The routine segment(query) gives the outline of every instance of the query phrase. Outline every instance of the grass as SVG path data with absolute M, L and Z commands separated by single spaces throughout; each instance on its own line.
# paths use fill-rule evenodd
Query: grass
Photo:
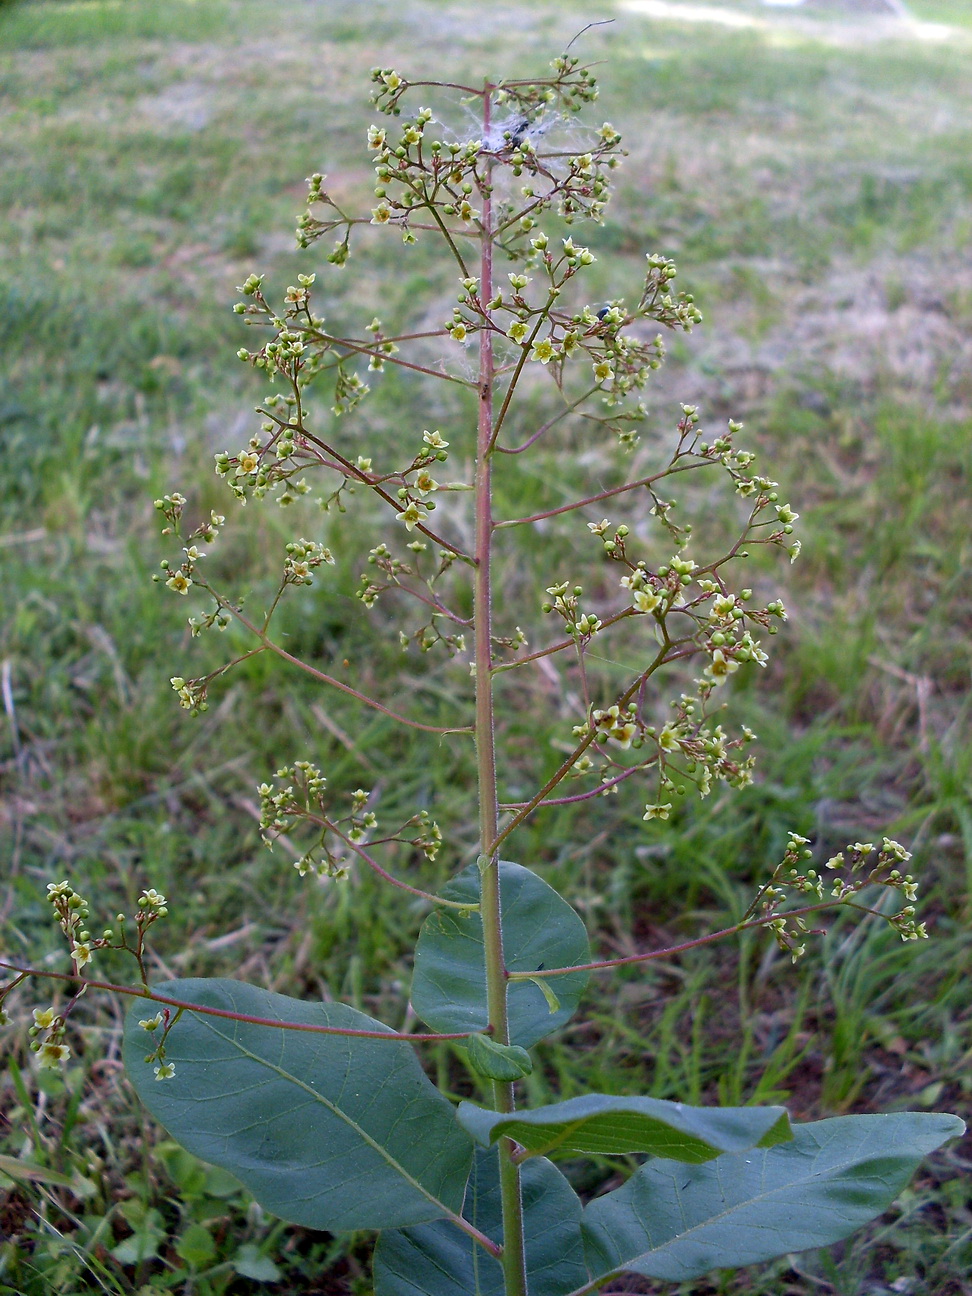
M 967 326 L 972 318 L 969 44 L 852 38 L 832 11 L 813 18 L 748 5 L 760 28 L 654 20 L 606 5 L 421 3 L 278 7 L 255 1 L 55 0 L 0 8 L 0 229 L 2 662 L 7 663 L 0 814 L 7 882 L 0 900 L 2 947 L 19 958 L 56 949 L 42 897 L 46 881 L 68 875 L 109 915 L 152 884 L 173 898 L 156 943 L 157 975 L 237 974 L 292 994 L 339 996 L 396 1025 L 405 1020 L 410 953 L 421 914 L 363 879 L 315 891 L 260 845 L 252 813 L 255 786 L 283 761 L 310 755 L 339 790 L 381 782 L 383 817 L 433 804 L 451 849 L 420 881 L 436 887 L 471 848 L 468 756 L 403 733 L 257 658 L 218 689 L 208 715 L 190 722 L 177 709 L 167 678 L 217 664 L 224 644 L 189 643 L 178 608 L 149 581 L 161 554 L 152 497 L 181 487 L 197 507 L 230 509 L 211 472 L 212 452 L 244 445 L 261 388 L 236 361 L 235 286 L 255 267 L 280 286 L 321 260 L 288 240 L 307 174 L 322 168 L 347 200 L 370 196 L 363 150 L 368 68 L 376 62 L 455 73 L 533 70 L 593 17 L 617 20 L 585 38 L 601 66 L 603 114 L 622 128 L 632 150 L 605 228 L 591 234 L 604 299 L 623 292 L 648 248 L 673 254 L 707 316 L 703 329 L 675 348 L 648 400 L 659 431 L 638 451 L 649 461 L 682 399 L 699 403 L 709 424 L 738 416 L 800 513 L 805 555 L 789 573 L 754 565 L 753 583 L 782 592 L 792 616 L 766 676 L 735 685 L 732 713 L 760 733 L 759 781 L 740 795 L 686 806 L 670 825 L 646 832 L 636 797 L 562 808 L 519 836 L 516 851 L 575 900 L 604 952 L 637 949 L 732 921 L 793 828 L 822 850 L 887 831 L 913 843 L 935 939 L 916 951 L 875 928 L 837 926 L 794 973 L 757 938 L 597 984 L 583 1017 L 539 1049 L 530 1102 L 593 1088 L 702 1101 L 786 1101 L 799 1117 L 908 1106 L 970 1110 L 969 915 L 972 910 L 967 523 L 972 412 Z M 108 1000 L 87 1003 L 67 1076 L 40 1081 L 27 1064 L 22 995 L 0 1078 L 0 1154 L 31 1162 L 31 1179 L 0 1174 L 0 1293 L 366 1292 L 368 1245 L 277 1225 L 219 1173 L 196 1164 L 145 1123 L 117 1068 L 117 1008 Z M 928 1164 L 886 1220 L 836 1250 L 686 1286 L 685 1296 L 900 1290 L 920 1296 L 970 1292 L 966 1144 Z M 296 649 L 392 681 L 441 723 L 465 684 L 431 659 L 399 656 L 391 605 L 366 618 L 353 596 L 361 559 L 337 568 L 325 602 L 308 596 L 285 611 Z M 438 320 L 449 291 L 420 246 L 408 264 L 377 244 L 374 270 L 333 280 L 329 318 L 404 317 L 421 297 Z M 541 677 L 509 683 L 508 792 L 528 785 L 572 713 L 561 692 Z M 221 548 L 225 575 L 259 602 L 281 545 L 313 520 L 250 511 Z M 502 508 L 537 510 L 611 468 L 612 457 L 578 444 L 500 482 Z M 455 425 L 462 403 L 387 377 L 365 407 L 375 447 L 411 428 Z M 529 615 L 558 538 L 571 551 L 577 533 L 555 525 L 503 577 L 512 621 Z M 328 520 L 324 538 L 339 553 L 359 554 L 375 541 L 351 512 Z M 477 1082 L 445 1045 L 427 1057 L 446 1089 L 468 1094 Z M 962 23 L 965 5 L 914 1 L 918 18 Z M 730 524 L 708 498 L 685 499 L 703 530 Z

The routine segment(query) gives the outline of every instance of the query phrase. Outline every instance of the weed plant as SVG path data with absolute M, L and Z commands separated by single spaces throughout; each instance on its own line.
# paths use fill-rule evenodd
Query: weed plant
M 773 575 L 792 616 L 766 671 L 733 676 L 733 713 L 760 733 L 758 782 L 728 799 L 684 803 L 648 837 L 632 790 L 548 813 L 536 834 L 524 825 L 522 857 L 577 902 L 600 949 L 621 954 L 731 925 L 793 825 L 816 841 L 818 858 L 887 826 L 915 849 L 936 939 L 925 947 L 847 939 L 840 926 L 786 978 L 754 937 L 596 979 L 584 1017 L 533 1050 L 542 1064 L 522 1083 L 532 1106 L 586 1090 L 787 1103 L 803 1118 L 848 1109 L 965 1104 L 969 1044 L 962 824 L 968 813 L 963 547 L 969 440 L 958 332 L 968 313 L 961 258 L 968 201 L 961 122 L 970 83 L 962 45 L 768 43 L 721 28 L 628 19 L 598 33 L 611 50 L 605 110 L 638 145 L 593 244 L 592 299 L 626 290 L 646 245 L 678 252 L 708 319 L 643 393 L 664 426 L 674 395 L 697 392 L 708 418 L 746 411 L 748 432 L 803 506 L 801 562 Z M 251 3 L 165 43 L 150 5 L 23 6 L 2 29 L 6 116 L 0 248 L 12 308 L 4 312 L 3 657 L 10 665 L 3 734 L 4 944 L 20 960 L 46 940 L 42 882 L 69 872 L 114 909 L 131 909 L 143 884 L 192 897 L 155 930 L 158 958 L 181 975 L 235 974 L 309 998 L 325 991 L 387 1021 L 407 1023 L 408 955 L 420 917 L 362 876 L 315 893 L 254 843 L 252 786 L 297 750 L 322 751 L 337 789 L 380 778 L 384 804 L 436 804 L 450 823 L 463 823 L 468 765 L 441 770 L 419 732 L 404 733 L 253 659 L 203 718 L 180 726 L 163 688 L 188 659 L 169 608 L 151 592 L 145 480 L 193 482 L 193 509 L 227 508 L 194 459 L 222 445 L 263 391 L 225 364 L 233 335 L 222 304 L 255 249 L 281 285 L 293 280 L 292 255 L 266 237 L 297 201 L 287 183 L 326 157 L 349 198 L 363 183 L 342 137 L 359 122 L 355 71 L 370 64 L 357 17 L 344 25 L 337 63 L 310 55 L 334 30 L 322 10 L 301 10 L 261 64 L 269 12 Z M 157 1157 L 111 1074 L 113 1017 L 105 999 L 75 1009 L 81 1031 L 65 1079 L 25 1068 L 18 1030 L 3 1041 L 25 1082 L 19 1091 L 5 1071 L 3 1151 L 70 1175 L 74 1187 L 0 1178 L 4 1281 L 18 1294 L 179 1282 L 178 1238 L 194 1212 L 215 1240 L 216 1258 L 195 1268 L 198 1289 L 252 1289 L 231 1265 L 250 1238 L 295 1291 L 330 1263 L 354 1282 L 360 1250 L 246 1214 L 245 1196 L 193 1196 L 164 1146 Z M 835 1254 L 687 1285 L 691 1291 L 841 1291 L 908 1280 L 917 1293 L 961 1291 L 969 1266 L 959 1150 L 938 1159 L 900 1201 L 901 1227 L 865 1233 Z M 353 601 L 356 570 L 333 568 L 326 621 L 305 642 L 392 680 L 401 674 L 437 720 L 424 659 L 366 637 Z M 270 555 L 289 537 L 297 504 L 280 518 L 248 511 L 249 538 L 227 530 L 214 553 L 224 581 L 262 603 Z M 525 767 L 570 720 L 569 705 L 540 674 L 520 688 L 513 765 Z M 581 491 L 602 463 L 544 453 L 503 507 L 543 508 L 542 490 Z M 550 49 L 541 14 L 512 8 L 516 21 L 485 36 L 494 62 L 530 66 L 521 46 Z M 388 439 L 416 393 L 389 367 L 367 401 L 369 437 Z M 427 50 L 459 73 L 471 31 L 434 4 L 420 18 Z M 129 1197 L 159 1213 L 139 1270 L 110 1253 L 131 1236 Z M 407 41 L 415 7 L 369 7 L 368 41 Z M 397 283 L 401 297 L 445 289 L 421 243 Z M 428 1045 L 433 1070 L 454 1094 L 474 1092 L 459 1050 Z M 353 293 L 395 318 L 357 262 Z M 885 332 L 908 325 L 908 353 L 884 359 Z M 194 671 L 217 665 L 219 646 L 196 640 Z M 420 867 L 428 890 L 442 885 L 442 857 Z M 348 549 L 367 539 L 345 514 Z M 586 20 L 563 14 L 563 41 Z M 96 41 L 74 34 L 102 15 Z M 53 1117 L 29 1135 L 27 1112 Z
M 583 1296 L 632 1273 L 674 1283 L 837 1241 L 886 1208 L 924 1155 L 965 1130 L 958 1117 L 909 1112 L 796 1124 L 780 1106 L 723 1107 L 597 1092 L 521 1107 L 516 1086 L 534 1073 L 533 1047 L 577 1014 L 591 973 L 634 968 L 763 928 L 796 964 L 826 910 L 852 911 L 879 921 L 906 942 L 924 940 L 907 850 L 891 839 L 852 843 L 814 868 L 807 838 L 790 830 L 781 861 L 729 927 L 671 946 L 595 960 L 581 916 L 538 874 L 503 857 L 522 826 L 551 810 L 609 796 L 631 779 L 649 785 L 644 822 L 667 822 L 679 797 L 752 783 L 751 730 L 725 731 L 721 690 L 737 671 L 769 663 L 761 638 L 787 617 L 780 599 L 760 600 L 733 575 L 760 548 L 800 555 L 793 510 L 741 442 L 739 422 L 707 436 L 695 406 L 683 405 L 670 450 L 633 472 L 617 464 L 599 489 L 522 514 L 501 512 L 500 475 L 517 480 L 537 443 L 557 437 L 567 452 L 581 455 L 592 438 L 616 440 L 621 463 L 637 449 L 648 412 L 639 395 L 666 355 L 661 329 L 688 333 L 701 317 L 691 295 L 673 293 L 674 262 L 652 252 L 635 302 L 618 295 L 592 305 L 578 286 L 597 259 L 570 229 L 580 220 L 602 221 L 622 137 L 610 123 L 578 136 L 572 119 L 598 96 L 592 72 L 565 52 L 545 78 L 473 84 L 407 80 L 390 67 L 373 69 L 374 102 L 391 123 L 367 132 L 378 181 L 370 217 L 351 215 L 315 173 L 297 242 L 337 237 L 327 261 L 340 273 L 363 225 L 396 230 L 404 246 L 440 239 L 461 288 L 448 319 L 337 331 L 322 312 L 315 274 L 300 274 L 276 307 L 255 273 L 243 281 L 237 314 L 270 337 L 238 354 L 275 385 L 257 410 L 263 421 L 244 449 L 216 455 L 216 471 L 241 506 L 269 499 L 286 511 L 314 492 L 322 514 L 342 514 L 364 493 L 375 532 L 355 594 L 367 611 L 395 597 L 418 605 L 419 618 L 398 618 L 400 649 L 443 659 L 434 673 L 445 723 L 423 714 L 417 688 L 393 699 L 364 670 L 342 677 L 299 632 L 313 613 L 305 592 L 343 556 L 338 540 L 288 539 L 275 593 L 259 615 L 223 589 L 211 552 L 227 521 L 215 508 L 188 526 L 186 497 L 175 491 L 155 501 L 167 535 L 183 546 L 154 579 L 178 596 L 207 596 L 188 622 L 193 638 L 232 630 L 250 642 L 204 675 L 170 678 L 182 706 L 195 718 L 208 711 L 210 690 L 232 670 L 272 656 L 390 721 L 470 753 L 478 822 L 446 826 L 446 845 L 473 838 L 473 861 L 434 894 L 412 880 L 415 860 L 439 856 L 444 832 L 425 806 L 389 819 L 379 786 L 339 796 L 312 760 L 292 759 L 259 787 L 259 823 L 267 844 L 298 842 L 297 874 L 338 886 L 358 867 L 430 907 L 416 946 L 410 1008 L 429 1030 L 397 1030 L 345 1003 L 297 1000 L 233 979 L 150 980 L 149 931 L 169 913 L 165 894 L 144 888 L 131 915 L 93 932 L 88 902 L 67 880 L 47 884 L 47 898 L 69 947 L 70 973 L 5 961 L 0 1006 L 31 977 L 74 986 L 70 999 L 33 1010 L 30 1047 L 40 1068 L 57 1072 L 71 1057 L 72 1012 L 91 988 L 133 997 L 124 1028 L 125 1071 L 145 1104 L 185 1149 L 237 1176 L 264 1208 L 286 1221 L 332 1232 L 381 1230 L 373 1266 L 378 1294 L 446 1296 L 473 1289 Z M 541 665 L 564 685 L 574 717 L 555 762 L 537 761 L 525 792 L 502 793 L 519 671 Z M 453 425 L 363 447 L 343 430 L 386 365 L 447 387 Z M 577 582 L 577 543 L 543 552 L 541 613 L 557 628 L 526 634 L 494 588 L 520 561 L 519 531 L 621 508 L 628 520 L 588 519 L 586 537 L 600 557 Z M 702 500 L 697 528 L 669 489 L 714 471 L 741 502 L 735 533 L 721 545 Z M 454 1102 L 432 1086 L 412 1053 L 417 1044 L 458 1045 L 480 1101 Z M 585 1204 L 548 1154 L 562 1160 L 649 1159 Z M 412 92 L 461 94 L 477 110 L 475 133 L 444 125 L 432 107 L 402 104 Z M 137 1264 L 162 1236 L 157 1212 L 138 1210 L 114 1258 Z M 89 964 L 121 954 L 136 962 L 139 986 L 91 978 Z M 206 1227 L 188 1225 L 178 1255 L 193 1268 L 216 1254 Z M 528 613 L 536 560 L 522 572 L 521 613 Z M 331 413 L 315 418 L 312 397 L 325 385 Z M 678 692 L 668 702 L 656 679 L 672 675 Z

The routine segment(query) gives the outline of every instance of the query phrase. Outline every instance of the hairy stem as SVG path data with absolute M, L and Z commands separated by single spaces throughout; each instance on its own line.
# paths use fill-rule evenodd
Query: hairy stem
M 483 327 L 479 336 L 479 396 L 475 490 L 476 524 L 476 561 L 474 603 L 475 628 L 476 740 L 480 826 L 481 914 L 483 928 L 489 1021 L 495 1040 L 508 1045 L 507 978 L 503 952 L 498 854 L 486 852 L 498 833 L 498 815 L 491 659 L 491 550 L 493 526 L 491 484 L 491 450 L 494 438 L 493 419 L 494 358 L 491 329 Z M 512 1161 L 513 1141 L 503 1138 L 498 1151 L 503 1225 L 503 1263 L 506 1296 L 527 1296 L 519 1167 Z M 484 302 L 492 299 L 492 239 L 491 168 L 487 167 L 482 195 L 481 295 Z M 513 1083 L 493 1081 L 493 1107 L 502 1112 L 514 1111 Z M 487 85 L 483 98 L 483 138 L 489 138 L 492 87 Z

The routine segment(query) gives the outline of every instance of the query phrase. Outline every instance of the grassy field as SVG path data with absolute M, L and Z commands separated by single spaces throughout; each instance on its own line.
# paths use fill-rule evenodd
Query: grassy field
M 972 1110 L 972 734 L 968 696 L 972 591 L 968 510 L 972 443 L 972 8 L 960 0 L 913 0 L 917 27 L 850 16 L 836 3 L 792 11 L 748 3 L 516 3 L 216 0 L 55 0 L 0 6 L 0 638 L 4 715 L 0 719 L 0 951 L 36 963 L 59 948 L 43 899 L 45 883 L 68 875 L 107 917 L 153 885 L 172 899 L 154 946 L 156 975 L 237 975 L 288 993 L 340 997 L 395 1025 L 406 1021 L 410 954 L 422 913 L 357 875 L 346 886 L 312 887 L 258 840 L 255 787 L 284 760 L 315 758 L 335 788 L 380 785 L 383 817 L 432 806 L 449 845 L 419 884 L 435 888 L 474 849 L 469 755 L 440 748 L 256 658 L 217 688 L 206 716 L 187 719 L 167 680 L 215 667 L 226 644 L 188 639 L 182 606 L 150 581 L 163 552 L 152 498 L 173 488 L 232 517 L 220 560 L 226 578 L 258 605 L 282 543 L 307 529 L 345 555 L 323 598 L 300 595 L 284 614 L 292 651 L 347 665 L 350 680 L 391 679 L 441 724 L 460 686 L 446 667 L 399 651 L 393 608 L 367 615 L 352 594 L 373 534 L 366 517 L 237 510 L 212 473 L 212 453 L 245 445 L 263 388 L 233 355 L 246 338 L 230 307 L 253 269 L 281 288 L 322 263 L 321 249 L 295 252 L 292 232 L 310 172 L 324 169 L 341 198 L 370 205 L 368 68 L 453 77 L 533 73 L 589 21 L 614 19 L 584 36 L 578 51 L 601 64 L 598 115 L 622 128 L 630 152 L 604 226 L 589 232 L 603 299 L 632 290 L 647 250 L 673 255 L 706 317 L 702 329 L 675 345 L 647 399 L 655 423 L 636 454 L 647 464 L 663 452 L 681 400 L 699 404 L 708 425 L 736 416 L 801 516 L 802 558 L 791 570 L 759 566 L 753 582 L 780 592 L 792 615 L 767 672 L 734 685 L 730 715 L 759 733 L 757 782 L 747 791 L 684 806 L 670 824 L 644 826 L 638 793 L 562 808 L 517 837 L 517 854 L 576 902 L 605 956 L 693 936 L 738 916 L 794 829 L 824 852 L 886 831 L 913 848 L 933 939 L 916 949 L 881 927 L 837 922 L 794 971 L 755 938 L 597 984 L 578 1023 L 542 1045 L 524 1096 L 533 1103 L 592 1089 L 696 1101 L 785 1101 L 798 1118 L 889 1108 Z M 0 1153 L 47 1167 L 32 1183 L 0 1173 L 0 1293 L 21 1296 L 368 1292 L 368 1239 L 328 1237 L 266 1219 L 227 1176 L 197 1163 L 145 1122 L 119 1068 L 119 1005 L 91 998 L 80 1017 L 64 1079 L 38 1076 L 25 1045 L 32 995 L 19 996 L 0 1046 Z M 683 1296 L 972 1294 L 972 1146 L 967 1140 L 927 1164 L 887 1218 L 841 1248 L 684 1286 Z M 332 320 L 443 318 L 450 290 L 427 254 L 373 241 L 373 259 L 327 279 Z M 503 792 L 515 795 L 556 757 L 551 745 L 576 718 L 562 688 L 540 673 L 512 691 Z M 371 446 L 465 417 L 461 405 L 388 374 L 363 409 Z M 602 472 L 598 450 L 552 451 L 501 484 L 501 504 L 531 512 Z M 504 597 L 522 624 L 534 620 L 553 542 L 575 544 L 576 531 L 552 529 L 508 569 Z M 475 1091 L 459 1053 L 442 1046 L 424 1056 L 447 1090 Z M 716 497 L 697 498 L 700 529 L 730 524 Z

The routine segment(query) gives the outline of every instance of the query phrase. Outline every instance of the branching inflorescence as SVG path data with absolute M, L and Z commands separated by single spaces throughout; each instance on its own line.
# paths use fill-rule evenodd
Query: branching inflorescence
M 609 122 L 568 148 L 563 123 L 597 98 L 592 72 L 565 54 L 542 79 L 473 86 L 409 80 L 388 67 L 373 70 L 373 101 L 388 121 L 366 135 L 378 179 L 371 213 L 349 215 L 315 173 L 297 232 L 301 247 L 336 237 L 326 262 L 345 267 L 365 231 L 394 232 L 406 246 L 437 239 L 459 282 L 454 307 L 438 328 L 387 327 L 377 316 L 351 337 L 330 328 L 314 274 L 299 274 L 278 307 L 256 273 L 244 281 L 236 311 L 258 338 L 238 355 L 267 379 L 259 429 L 243 448 L 218 454 L 215 469 L 237 502 L 317 500 L 323 518 L 367 496 L 390 523 L 364 558 L 357 596 L 365 613 L 390 596 L 410 598 L 421 618 L 398 631 L 403 649 L 442 654 L 469 672 L 449 725 L 430 725 L 407 699 L 374 695 L 291 653 L 272 627 L 281 602 L 353 556 L 300 536 L 282 548 L 277 586 L 262 616 L 254 616 L 208 575 L 207 556 L 227 521 L 217 512 L 187 530 L 188 499 L 177 492 L 156 500 L 165 531 L 183 546 L 155 578 L 177 595 L 206 600 L 188 621 L 193 635 L 235 624 L 252 639 L 249 649 L 205 676 L 170 680 L 183 708 L 204 712 L 212 683 L 252 654 L 268 653 L 402 724 L 476 745 L 479 820 L 477 861 L 434 896 L 384 867 L 386 847 L 431 859 L 450 844 L 427 809 L 383 825 L 375 788 L 335 793 L 315 762 L 297 758 L 260 787 L 260 827 L 268 844 L 301 836 L 298 873 L 339 879 L 364 867 L 431 907 L 417 947 L 412 1002 L 430 1033 L 402 1035 L 343 1005 L 307 1005 L 227 980 L 149 986 L 143 958 L 146 929 L 166 912 L 164 896 L 144 891 L 132 936 L 87 930 L 88 904 L 64 881 L 48 888 L 74 962 L 70 974 L 14 967 L 0 1000 L 32 974 L 74 985 L 75 1001 L 34 1011 L 33 1045 L 43 1066 L 64 1060 L 68 1012 L 87 986 L 103 986 L 158 1005 L 154 1016 L 136 1002 L 126 1030 L 126 1063 L 148 1106 L 187 1147 L 234 1170 L 271 1211 L 318 1228 L 383 1228 L 375 1265 L 379 1293 L 498 1290 L 582 1296 L 626 1269 L 661 1278 L 686 1277 L 837 1239 L 884 1207 L 922 1154 L 959 1128 L 952 1117 L 850 1118 L 792 1129 L 781 1109 L 724 1111 L 600 1095 L 517 1113 L 515 1081 L 531 1070 L 530 1047 L 574 1014 L 590 972 L 652 960 L 750 928 L 766 928 L 796 962 L 820 912 L 843 905 L 887 921 L 906 941 L 923 937 L 906 850 L 894 842 L 856 843 L 815 869 L 806 839 L 791 834 L 783 858 L 738 924 L 670 948 L 605 960 L 592 957 L 580 918 L 536 875 L 499 857 L 519 827 L 548 807 L 609 795 L 633 778 L 645 784 L 645 821 L 666 821 L 686 788 L 743 787 L 752 780 L 751 730 L 730 734 L 718 720 L 725 682 L 742 667 L 767 664 L 763 642 L 787 617 L 782 603 L 733 583 L 734 568 L 758 545 L 798 557 L 794 512 L 742 443 L 740 423 L 708 436 L 696 406 L 681 406 L 670 451 L 649 471 L 626 472 L 648 414 L 640 393 L 665 356 L 663 331 L 689 333 L 701 317 L 690 295 L 674 292 L 675 264 L 653 253 L 632 296 L 599 304 L 584 301 L 584 274 L 597 258 L 564 227 L 602 218 L 622 138 Z M 579 715 L 563 737 L 563 758 L 528 797 L 502 802 L 497 782 L 504 728 L 496 693 L 507 673 L 540 669 L 562 654 L 574 677 Z M 567 430 L 601 444 L 615 483 L 522 516 L 503 516 L 494 474 L 521 472 L 522 457 Z M 471 414 L 454 429 L 404 428 L 359 454 L 344 431 L 384 369 L 410 380 L 449 383 Z M 554 555 L 535 601 L 542 614 L 532 644 L 496 599 L 497 561 L 523 532 L 576 522 L 575 538 Z M 700 554 L 668 488 L 683 475 L 717 474 L 740 503 L 736 537 L 714 554 Z M 448 1103 L 420 1073 L 410 1043 L 457 1038 L 491 1093 L 491 1109 Z M 614 1154 L 649 1154 L 628 1184 L 583 1208 L 547 1155 Z M 859 1189 L 855 1211 L 796 1211 L 812 1223 L 793 1225 L 793 1202 L 809 1201 L 807 1144 L 819 1151 L 818 1201 L 850 1175 Z M 426 88 L 463 95 L 480 113 L 476 137 L 454 137 L 414 95 Z M 92 957 L 107 947 L 135 956 L 140 986 L 113 986 L 86 978 Z M 674 1218 L 666 1173 L 678 1162 L 697 1190 L 699 1219 Z M 609 684 L 594 664 L 617 641 L 640 658 L 624 684 Z M 861 1121 L 885 1120 L 890 1150 L 875 1172 L 862 1151 Z M 743 1192 L 738 1209 L 707 1204 L 726 1156 Z M 779 1193 L 774 1206 L 746 1196 L 742 1154 Z M 537 422 L 521 406 L 543 384 L 554 411 Z M 219 1109 L 238 1133 L 214 1139 L 206 1113 Z M 588 596 L 572 568 L 596 563 L 597 597 Z M 441 1132 L 406 1136 L 414 1109 Z M 662 711 L 656 677 L 669 674 L 676 695 Z M 903 896 L 901 909 L 872 900 L 877 888 Z M 757 1245 L 745 1211 L 765 1213 Z M 264 1096 L 241 1117 L 249 1085 Z M 633 520 L 614 522 L 603 511 L 626 507 Z M 477 1264 L 493 1265 L 481 1288 Z

